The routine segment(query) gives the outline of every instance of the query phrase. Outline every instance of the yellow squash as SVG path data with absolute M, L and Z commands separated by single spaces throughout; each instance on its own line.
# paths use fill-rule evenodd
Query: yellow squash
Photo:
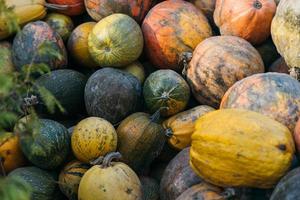
M 173 147 L 180 150 L 185 148 L 191 145 L 191 136 L 194 131 L 194 125 L 196 120 L 200 117 L 207 113 L 215 110 L 215 109 L 209 106 L 203 105 L 201 105 L 186 111 L 182 112 L 181 112 L 171 117 L 163 122 L 163 126 L 165 130 L 165 133 L 168 138 L 168 143 Z
M 101 156 L 103 156 L 110 152 L 115 151 L 117 147 L 117 134 L 114 128 L 109 122 L 104 119 L 96 117 L 89 117 L 79 122 L 74 129 L 72 135 L 71 140 L 71 144 L 73 152 L 77 159 L 83 162 L 88 163 L 96 159 Z
M 225 109 L 214 111 L 207 114 L 197 120 L 195 127 L 195 131 L 192 136 L 192 146 L 190 152 L 190 165 L 196 173 L 206 181 L 219 186 L 228 187 L 243 187 L 270 188 L 274 186 L 285 173 L 289 170 L 295 150 L 293 138 L 288 128 L 276 121 L 261 114 L 251 111 L 235 109 Z

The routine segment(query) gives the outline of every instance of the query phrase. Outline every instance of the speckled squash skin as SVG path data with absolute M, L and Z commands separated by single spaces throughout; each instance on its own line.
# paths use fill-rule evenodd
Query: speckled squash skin
M 88 37 L 93 28 L 96 24 L 95 22 L 87 22 L 81 24 L 74 29 L 69 38 L 68 43 L 68 51 L 70 52 L 70 56 L 72 56 L 76 62 L 77 64 L 78 62 L 80 66 L 90 68 L 94 68 L 98 67 L 98 65 L 92 58 L 89 52 L 88 47 Z
M 142 185 L 143 191 L 143 200 L 159 200 L 159 186 L 158 182 L 154 179 L 149 177 L 143 176 L 139 178 Z
M 10 73 L 14 71 L 15 69 L 12 60 L 12 46 L 9 42 L 3 41 L 4 42 L 0 42 L 0 72 L 3 73 Z
M 52 200 L 54 199 L 56 184 L 54 179 L 51 174 L 47 171 L 40 169 L 36 167 L 24 167 L 16 169 L 9 174 L 9 177 L 15 177 L 20 179 L 27 183 L 32 189 L 31 200 Z
M 295 4 L 295 1 L 291 0 L 281 0 L 277 8 L 276 14 L 272 22 L 271 30 L 272 38 L 276 47 L 278 51 L 285 60 L 287 64 L 290 68 L 296 67 L 300 67 L 300 60 L 299 56 L 298 56 L 300 52 L 299 48 L 300 42 L 298 35 L 300 28 L 299 24 L 300 10 L 300 4 Z
M 68 197 L 69 200 L 77 200 L 79 184 L 81 179 L 84 174 L 91 166 L 88 164 L 86 164 L 76 160 L 74 160 L 66 164 L 60 173 L 59 176 L 59 187 L 63 194 Z
M 194 134 L 192 136 L 192 144 L 190 152 L 190 165 L 197 174 L 206 181 L 215 185 L 225 187 L 243 187 L 270 188 L 277 184 L 280 178 L 289 170 L 295 151 L 294 141 L 291 133 L 287 127 L 276 121 L 259 113 L 247 110 L 233 109 L 224 109 L 222 110 L 214 111 L 207 114 L 202 117 L 196 122 Z
M 188 66 L 187 73 L 187 80 L 197 101 L 202 104 L 212 106 L 216 108 L 218 107 L 225 92 L 236 82 L 248 76 L 258 73 L 264 73 L 264 65 L 260 55 L 252 45 L 245 40 L 234 36 L 215 36 L 217 37 L 212 37 L 205 40 L 198 45 L 193 53 L 192 59 Z
M 112 165 L 106 168 L 98 165 L 94 166 L 87 171 L 82 178 L 79 187 L 78 199 L 83 200 L 113 200 L 117 199 L 136 200 L 142 200 L 142 186 L 138 177 L 133 170 L 129 168 L 126 164 L 119 162 L 113 162 Z
M 85 103 L 87 111 L 90 116 L 95 116 L 103 118 L 114 124 L 119 122 L 129 115 L 139 110 L 142 102 L 142 91 L 141 84 L 137 78 L 127 72 L 122 71 L 117 69 L 109 68 L 105 68 L 97 71 L 90 77 L 86 85 L 85 90 Z
M 117 13 L 122 13 L 128 15 L 134 19 L 139 23 L 143 20 L 146 15 L 154 2 L 153 0 L 111 0 L 113 1 L 105 0 L 85 0 L 85 4 L 87 11 L 89 14 L 95 21 L 99 21 L 104 18 L 112 14 Z
M 184 110 L 188 103 L 190 96 L 190 89 L 188 85 L 184 79 L 180 75 L 174 71 L 170 70 L 159 70 L 149 75 L 144 84 L 143 93 L 146 105 L 152 114 L 153 113 L 160 110 L 160 114 L 165 117 L 173 115 L 179 112 Z
M 215 199 L 220 200 L 225 200 L 223 193 L 222 195 L 223 190 L 220 188 L 210 184 L 202 182 L 203 183 L 200 183 L 191 187 L 182 193 L 176 200 L 195 200 L 211 200 Z
M 115 151 L 117 147 L 117 134 L 114 128 L 109 122 L 104 119 L 96 117 L 89 117 L 79 122 L 75 127 L 72 134 L 71 141 L 72 148 L 73 152 L 77 159 L 85 163 L 88 163 L 98 158 L 98 157 L 106 155 L 107 153 Z
M 198 10 L 195 6 L 188 2 L 180 0 L 171 0 L 169 1 L 164 1 L 158 4 L 149 11 L 143 22 L 142 28 L 144 36 L 147 55 L 155 67 L 163 69 L 171 69 L 179 71 L 183 68 L 179 64 L 181 54 L 185 52 L 193 52 L 194 48 L 202 41 L 212 35 L 212 31 L 207 19 L 202 12 Z
M 289 200 L 298 199 L 300 195 L 299 186 L 300 188 L 300 181 L 299 183 L 300 175 L 300 169 L 299 167 L 291 171 L 286 175 L 282 178 L 275 188 L 270 199 L 271 200 Z
M 284 59 L 284 58 L 281 57 L 275 61 L 269 68 L 268 71 L 271 72 L 275 72 L 289 74 L 289 68 L 286 63 Z
M 58 10 L 56 11 L 70 16 L 74 16 L 79 15 L 85 12 L 84 0 L 46 0 L 50 3 L 61 5 L 66 5 L 69 7 L 65 10 Z
M 19 137 L 16 135 L 12 133 L 8 132 L 3 132 L 5 133 L 0 133 L 0 157 L 3 168 L 5 173 L 8 173 L 13 170 L 20 167 L 24 166 L 26 163 L 25 157 L 24 156 L 19 145 Z
M 181 112 L 171 117 L 163 122 L 163 126 L 165 130 L 165 134 L 166 134 L 168 138 L 168 142 L 170 146 L 176 149 L 181 150 L 191 145 L 191 135 L 193 134 L 194 130 L 194 125 L 197 119 L 202 116 L 209 112 L 214 111 L 215 109 L 209 106 L 203 105 L 199 105 L 201 106 L 198 106 L 183 112 Z
M 133 19 L 128 16 L 124 14 L 112 14 L 98 22 L 94 27 L 88 38 L 88 45 L 91 56 L 96 63 L 102 67 L 123 67 L 133 62 L 138 59 L 142 52 L 143 48 L 143 35 L 141 29 L 137 23 Z
M 300 114 L 300 84 L 294 79 L 288 75 L 280 73 L 265 73 L 263 74 L 257 74 L 246 78 L 238 82 L 231 87 L 226 93 L 222 99 L 220 107 L 221 109 L 228 108 L 238 108 L 250 110 L 258 112 L 270 117 L 280 122 L 285 125 L 293 132 L 297 121 Z
M 176 157 L 172 159 L 166 168 L 163 174 L 160 185 L 160 196 L 161 200 L 173 200 L 177 198 L 179 196 L 186 190 L 192 186 L 197 184 L 201 182 L 201 179 L 194 173 L 189 164 L 189 154 L 190 148 L 186 148 L 180 152 Z
M 137 172 L 142 172 L 149 167 L 152 162 L 160 153 L 163 147 L 165 140 L 165 138 L 162 126 L 159 124 L 151 121 L 150 115 L 146 113 L 134 113 L 123 120 L 119 126 L 117 130 L 118 140 L 118 150 L 122 155 L 124 162 Z
M 22 31 L 18 33 L 15 37 L 13 41 L 12 50 L 13 62 L 16 68 L 20 70 L 26 65 L 30 64 L 31 62 L 36 64 L 41 63 L 47 64 L 50 69 L 54 69 L 61 68 L 67 65 L 67 53 L 63 41 L 59 35 L 51 29 L 51 27 L 45 22 L 39 21 L 35 21 L 37 22 L 32 22 L 23 27 Z M 47 55 L 38 55 L 38 49 L 45 41 L 53 43 L 53 48 L 61 54 L 61 58 L 54 58 Z
M 219 28 L 222 35 L 232 35 L 240 37 L 248 41 L 253 44 L 259 44 L 266 40 L 270 35 L 270 31 L 271 23 L 276 11 L 276 5 L 274 0 L 246 0 L 242 1 L 230 0 L 217 0 L 215 9 L 214 14 L 214 20 L 216 24 Z

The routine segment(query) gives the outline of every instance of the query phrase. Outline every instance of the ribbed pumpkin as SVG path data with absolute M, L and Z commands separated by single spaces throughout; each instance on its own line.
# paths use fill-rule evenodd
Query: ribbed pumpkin
M 186 148 L 180 152 L 175 158 L 173 158 L 164 171 L 163 174 L 160 185 L 160 196 L 161 200 L 174 200 L 179 196 L 186 190 L 192 186 L 201 182 L 201 179 L 194 173 L 189 164 L 189 154 L 190 148 Z
M 277 8 L 276 14 L 272 22 L 271 31 L 273 40 L 276 46 L 278 51 L 285 60 L 287 64 L 290 68 L 297 68 L 294 70 L 299 71 L 300 65 L 300 60 L 299 56 L 300 50 L 299 51 L 300 40 L 298 36 L 300 29 L 299 22 L 300 12 L 300 8 L 299 4 L 295 4 L 295 1 L 291 0 L 281 0 Z M 297 72 L 297 75 L 299 79 L 299 72 Z
M 270 35 L 270 31 L 271 23 L 276 11 L 276 5 L 274 0 L 245 0 L 241 1 L 231 0 L 217 0 L 214 15 L 214 20 L 216 24 L 219 28 L 222 35 L 232 35 L 240 37 L 245 39 L 253 44 L 259 44 L 266 40 Z
M 285 176 L 282 178 L 275 188 L 270 199 L 271 200 L 295 200 L 299 198 L 300 194 L 299 188 L 300 186 L 300 169 L 299 167 L 291 171 Z
M 67 65 L 67 53 L 63 41 L 59 35 L 45 22 L 39 21 L 35 21 L 37 22 L 32 22 L 23 27 L 22 31 L 18 33 L 14 39 L 12 48 L 13 52 L 13 62 L 19 71 L 20 70 L 27 65 L 32 64 L 30 63 L 36 64 L 43 63 L 48 65 L 50 69 L 62 68 Z M 39 53 L 39 48 L 46 42 L 51 44 L 51 48 L 61 54 L 61 57 L 55 57 Z
M 223 190 L 220 188 L 210 184 L 206 183 L 203 182 L 203 183 L 198 184 L 191 187 L 182 193 L 176 200 L 190 200 L 194 199 L 209 200 L 215 200 L 213 199 L 220 200 L 225 200 L 226 198 L 224 194 L 222 194 Z
M 72 148 L 73 152 L 77 159 L 83 162 L 88 163 L 96 159 L 100 156 L 103 156 L 110 152 L 115 151 L 117 147 L 117 134 L 113 126 L 107 121 L 101 118 L 93 117 L 89 117 L 79 122 L 74 129 L 72 135 L 71 140 Z
M 128 72 L 133 75 L 137 78 L 138 78 L 142 85 L 145 79 L 146 73 L 145 75 L 145 70 L 143 66 L 139 61 L 136 61 L 132 63 L 121 69 Z
M 271 72 L 275 72 L 289 74 L 289 68 L 286 63 L 284 59 L 284 58 L 281 57 L 275 61 L 269 68 L 268 71 Z
M 257 50 L 253 47 L 246 40 L 233 36 L 215 36 L 217 37 L 212 37 L 205 40 L 199 44 L 193 53 L 192 59 L 188 66 L 187 73 L 187 80 L 192 89 L 195 98 L 202 104 L 218 107 L 224 94 L 235 82 L 253 74 L 264 72 L 264 64 Z
M 4 74 L 6 73 L 10 73 L 14 71 L 15 70 L 14 67 L 12 60 L 12 53 L 11 44 L 8 42 L 7 42 L 3 41 L 5 42 L 0 42 L 0 72 Z
M 161 125 L 152 121 L 149 114 L 143 113 L 134 113 L 123 120 L 119 126 L 117 130 L 118 138 L 118 150 L 122 155 L 124 162 L 130 166 L 134 171 L 141 172 L 148 168 L 152 161 L 158 156 L 162 149 L 165 141 L 165 137 L 163 131 L 163 129 Z
M 84 0 L 46 0 L 50 3 L 66 6 L 68 8 L 58 11 L 60 12 L 67 15 L 72 16 L 79 15 L 85 12 Z
M 138 79 L 129 73 L 117 69 L 109 68 L 105 68 L 97 71 L 90 77 L 86 85 L 85 90 L 85 103 L 87 111 L 90 116 L 96 116 L 101 117 L 107 120 L 113 124 L 119 123 L 122 120 L 129 115 L 139 110 L 142 102 L 142 91 L 141 84 Z
M 48 14 L 45 20 L 53 30 L 57 32 L 61 37 L 66 42 L 71 34 L 71 33 L 74 28 L 74 25 L 72 19 L 68 16 L 62 14 L 56 13 L 50 13 L 52 14 Z
M 150 10 L 145 19 L 142 26 L 145 41 L 146 51 L 149 58 L 155 67 L 167 69 L 181 70 L 181 68 L 178 64 L 182 53 L 187 52 L 192 52 L 199 43 L 212 35 L 211 27 L 203 13 L 190 3 L 180 0 L 171 0 L 162 2 L 157 5 Z
M 159 70 L 149 75 L 144 84 L 143 92 L 146 105 L 149 110 L 153 113 L 159 110 L 162 116 L 170 116 L 175 114 L 185 109 L 189 100 L 190 96 L 190 89 L 188 85 L 184 79 L 180 75 L 174 71 L 170 70 Z
M 196 120 L 200 117 L 207 113 L 215 110 L 215 109 L 209 106 L 203 105 L 199 105 L 201 106 L 198 106 L 183 112 L 181 112 L 171 117 L 163 122 L 163 126 L 165 130 L 165 133 L 168 138 L 168 143 L 174 148 L 182 150 L 183 149 L 191 145 L 191 136 L 194 131 L 194 125 Z
M 220 108 L 237 108 L 246 109 L 258 112 L 270 117 L 280 122 L 285 125 L 293 132 L 297 121 L 300 114 L 300 86 L 299 82 L 288 75 L 280 73 L 265 73 L 263 74 L 257 74 L 246 78 L 240 81 L 235 84 L 227 91 L 222 100 Z
M 23 154 L 19 145 L 19 137 L 16 135 L 12 133 L 8 132 L 3 132 L 5 133 L 0 133 L 0 158 L 1 166 L 3 166 L 5 174 L 13 170 L 22 166 L 26 164 L 25 158 Z
M 142 186 L 138 177 L 132 169 L 125 164 L 121 162 L 111 162 L 114 158 L 115 154 L 111 153 L 113 154 L 108 154 L 104 160 L 103 164 L 94 166 L 87 171 L 82 178 L 80 182 L 79 188 L 78 199 L 83 200 L 114 200 L 118 199 L 135 200 L 142 200 Z
M 90 168 L 90 165 L 81 162 L 76 160 L 73 160 L 66 165 L 60 173 L 59 176 L 59 186 L 64 195 L 68 197 L 68 199 L 73 200 L 77 200 L 78 193 L 78 189 L 80 181 L 85 172 Z
M 207 18 L 211 23 L 215 22 L 213 20 L 213 15 L 215 8 L 216 0 L 188 0 L 192 3 L 199 9 L 204 13 Z
M 142 185 L 143 191 L 143 199 L 146 200 L 159 200 L 159 186 L 158 182 L 154 179 L 149 177 L 142 176 L 141 178 L 140 176 L 140 181 Z
M 120 67 L 125 66 L 133 62 L 138 59 L 142 52 L 143 48 L 143 35 L 141 30 L 139 26 L 133 19 L 128 16 L 124 14 L 112 14 L 98 22 L 94 27 L 92 31 L 89 35 L 88 42 L 89 51 L 92 57 L 96 63 L 102 67 Z
M 85 0 L 85 4 L 87 11 L 92 18 L 96 21 L 99 21 L 104 18 L 112 14 L 117 13 L 122 13 L 128 15 L 134 19 L 139 23 L 142 22 L 142 21 L 154 2 L 153 0 L 111 0 L 113 1 L 105 0 Z
M 74 29 L 69 38 L 68 43 L 68 50 L 70 54 L 79 65 L 85 67 L 90 68 L 94 68 L 98 66 L 98 65 L 92 58 L 89 52 L 88 47 L 88 37 L 93 28 L 96 24 L 95 22 L 88 22 L 81 24 Z
M 207 114 L 202 117 L 196 122 L 194 134 L 192 136 L 192 146 L 190 152 L 190 164 L 194 171 L 202 178 L 208 182 L 223 187 L 243 187 L 270 188 L 274 186 L 285 173 L 289 170 L 295 151 L 294 143 L 292 135 L 288 128 L 276 121 L 259 113 L 247 110 L 231 109 L 224 109 L 222 110 L 214 111 Z

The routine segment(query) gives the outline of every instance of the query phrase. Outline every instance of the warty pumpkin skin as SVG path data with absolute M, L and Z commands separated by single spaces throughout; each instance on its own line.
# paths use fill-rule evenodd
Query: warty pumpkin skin
M 72 134 L 71 141 L 72 148 L 73 152 L 77 159 L 85 163 L 88 163 L 96 159 L 100 156 L 103 156 L 110 152 L 116 151 L 117 145 L 117 134 L 113 126 L 109 122 L 104 119 L 96 117 L 89 117 L 79 122 L 75 127 Z
M 16 135 L 12 133 L 8 132 L 3 132 L 5 133 L 0 133 L 0 162 L 4 169 L 4 172 L 7 173 L 26 164 L 26 160 L 23 154 L 19 145 L 19 137 Z
M 270 35 L 270 31 L 271 23 L 276 11 L 276 5 L 274 0 L 245 0 L 241 1 L 231 0 L 217 0 L 215 9 L 214 14 L 214 20 L 216 24 L 219 28 L 222 35 L 232 35 L 240 37 L 245 39 L 253 44 L 259 44 L 266 40 Z
M 169 1 L 165 1 L 158 4 L 149 11 L 143 22 L 142 28 L 144 36 L 147 55 L 155 67 L 163 69 L 171 69 L 179 71 L 182 69 L 178 64 L 182 53 L 187 52 L 192 52 L 199 43 L 212 35 L 211 28 L 204 14 L 195 7 L 191 3 L 179 0 L 171 0 Z
M 195 131 L 192 136 L 192 144 L 190 152 L 190 165 L 197 174 L 206 181 L 215 185 L 225 187 L 243 187 L 270 188 L 274 186 L 285 173 L 289 170 L 295 151 L 294 141 L 291 133 L 288 128 L 276 121 L 259 113 L 247 110 L 233 109 L 224 109 L 222 110 L 214 111 L 207 114 L 202 117 L 196 122 Z
M 191 145 L 191 136 L 194 131 L 194 125 L 197 119 L 207 113 L 215 110 L 215 109 L 209 106 L 203 105 L 199 105 L 201 106 L 198 106 L 183 112 L 181 112 L 171 117 L 163 122 L 163 128 L 164 126 L 166 136 L 168 137 L 168 141 L 169 145 L 176 149 L 182 150 L 183 149 Z
M 198 45 L 193 53 L 193 56 L 187 68 L 187 80 L 191 88 L 195 98 L 197 99 L 199 103 L 212 106 L 218 108 L 224 93 L 236 82 L 248 76 L 258 73 L 264 73 L 264 65 L 260 55 L 252 45 L 245 40 L 235 36 L 215 36 L 217 37 L 212 37 L 205 40 Z
M 275 72 L 289 74 L 289 68 L 286 63 L 284 59 L 284 58 L 281 57 L 275 61 L 269 68 L 268 71 L 271 72 Z
M 146 15 L 154 2 L 153 0 L 111 0 L 113 1 L 105 0 L 85 0 L 85 4 L 87 11 L 89 14 L 95 21 L 99 21 L 104 18 L 112 14 L 117 13 L 122 13 L 128 15 L 134 19 L 139 23 L 143 20 Z
M 165 138 L 162 126 L 157 123 L 152 121 L 149 114 L 145 113 L 134 113 L 123 120 L 119 126 L 117 130 L 118 140 L 118 150 L 122 155 L 124 162 L 137 172 L 142 172 L 149 167 L 151 163 L 159 154 L 164 146 Z
M 106 17 L 97 23 L 89 35 L 88 39 L 88 43 L 89 51 L 92 57 L 96 63 L 102 67 L 120 67 L 125 66 L 137 60 L 141 54 L 143 49 L 143 35 L 141 29 L 137 23 L 133 19 L 128 16 L 124 14 L 113 14 L 107 17 Z
M 161 200 L 174 200 L 190 187 L 197 184 L 201 182 L 201 179 L 195 173 L 191 168 L 189 164 L 190 157 L 189 156 L 190 148 L 186 148 L 183 150 L 175 157 L 171 160 L 164 171 L 160 184 L 160 196 Z
M 238 108 L 250 110 L 258 112 L 270 117 L 280 122 L 285 125 L 293 132 L 297 121 L 300 114 L 300 86 L 299 82 L 288 75 L 280 73 L 263 73 L 250 76 L 236 83 L 227 91 L 222 99 L 220 107 L 221 109 L 228 108 Z

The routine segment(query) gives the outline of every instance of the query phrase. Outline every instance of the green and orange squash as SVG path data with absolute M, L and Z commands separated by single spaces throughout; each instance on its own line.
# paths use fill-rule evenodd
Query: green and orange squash
M 164 1 L 158 4 L 150 10 L 142 24 L 142 28 L 144 36 L 147 55 L 155 67 L 180 71 L 183 68 L 179 65 L 181 54 L 185 52 L 192 52 L 200 42 L 209 37 L 212 36 L 212 31 L 207 19 L 201 11 L 197 9 L 194 5 L 188 2 L 180 0 L 170 0 L 168 1 Z
M 199 103 L 212 106 L 216 108 L 218 107 L 225 92 L 237 81 L 254 74 L 264 72 L 264 64 L 257 50 L 249 43 L 244 39 L 234 36 L 215 36 L 217 37 L 212 37 L 205 40 L 198 45 L 193 53 L 192 59 L 187 68 L 187 80 L 195 97 Z

